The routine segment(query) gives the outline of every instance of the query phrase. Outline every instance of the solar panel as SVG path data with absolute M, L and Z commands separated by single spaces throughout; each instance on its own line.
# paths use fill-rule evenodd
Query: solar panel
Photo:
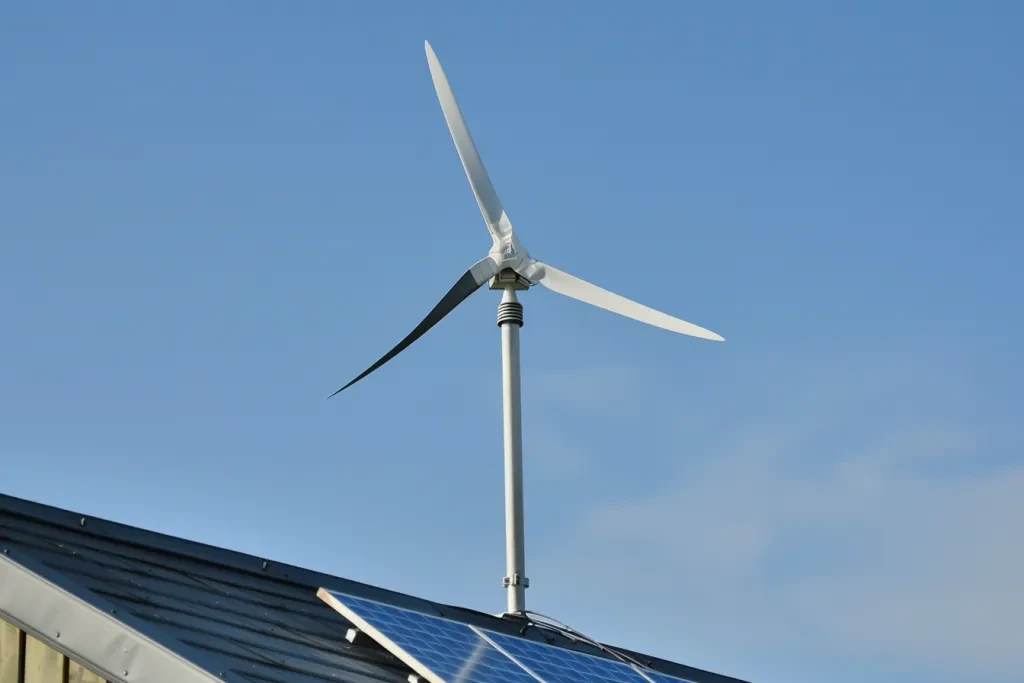
M 529 673 L 495 648 L 466 624 L 336 592 L 321 589 L 318 595 L 355 625 L 424 678 L 435 683 L 539 683 Z
M 642 673 L 629 664 L 465 624 L 448 619 L 321 588 L 318 595 L 352 623 L 424 678 L 434 683 L 684 683 L 682 679 L 644 669 Z
M 553 647 L 543 643 L 483 629 L 483 633 L 503 651 L 546 683 L 650 683 L 628 664 L 562 648 Z

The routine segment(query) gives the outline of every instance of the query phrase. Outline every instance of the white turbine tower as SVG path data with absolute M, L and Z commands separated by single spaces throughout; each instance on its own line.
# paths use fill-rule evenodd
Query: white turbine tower
M 663 329 L 709 340 L 724 341 L 718 334 L 612 293 L 531 257 L 518 238 L 490 180 L 440 64 L 429 43 L 425 42 L 426 55 L 434 86 L 456 148 L 492 240 L 488 254 L 468 269 L 412 332 L 366 370 L 334 393 L 332 397 L 356 383 L 386 363 L 419 338 L 486 282 L 490 281 L 490 288 L 504 290 L 497 314 L 502 337 L 502 348 L 507 570 L 504 580 L 508 599 L 507 614 L 525 613 L 525 589 L 529 584 L 525 574 L 523 510 L 519 332 L 523 322 L 523 309 L 515 293 L 539 284 L 555 292 Z

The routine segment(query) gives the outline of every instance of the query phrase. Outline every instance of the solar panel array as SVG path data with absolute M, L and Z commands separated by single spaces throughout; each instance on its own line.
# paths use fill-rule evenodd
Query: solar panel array
M 624 662 L 548 645 L 544 643 L 473 626 L 460 622 L 321 588 L 320 596 L 350 621 L 420 675 L 433 683 L 683 683 L 684 679 L 635 667 Z

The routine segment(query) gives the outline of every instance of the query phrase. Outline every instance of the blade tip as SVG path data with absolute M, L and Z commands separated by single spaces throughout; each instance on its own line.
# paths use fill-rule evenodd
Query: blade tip
M 341 393 L 351 386 L 355 382 L 352 381 L 337 390 L 328 396 L 325 400 L 329 400 L 334 397 Z

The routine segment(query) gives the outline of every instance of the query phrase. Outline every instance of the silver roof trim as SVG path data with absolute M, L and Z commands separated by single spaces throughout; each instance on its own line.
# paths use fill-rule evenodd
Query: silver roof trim
M 9 550 L 0 555 L 0 616 L 55 649 L 110 681 L 158 683 L 241 683 L 241 679 L 231 671 L 219 678 L 202 667 L 217 664 L 214 657 L 201 657 L 202 663 L 191 661 L 152 639 L 153 632 L 162 630 L 159 625 L 146 623 L 144 635 L 142 627 L 132 615 L 118 613 L 112 603 L 79 586 L 26 554 Z M 211 671 L 225 671 L 214 667 Z

